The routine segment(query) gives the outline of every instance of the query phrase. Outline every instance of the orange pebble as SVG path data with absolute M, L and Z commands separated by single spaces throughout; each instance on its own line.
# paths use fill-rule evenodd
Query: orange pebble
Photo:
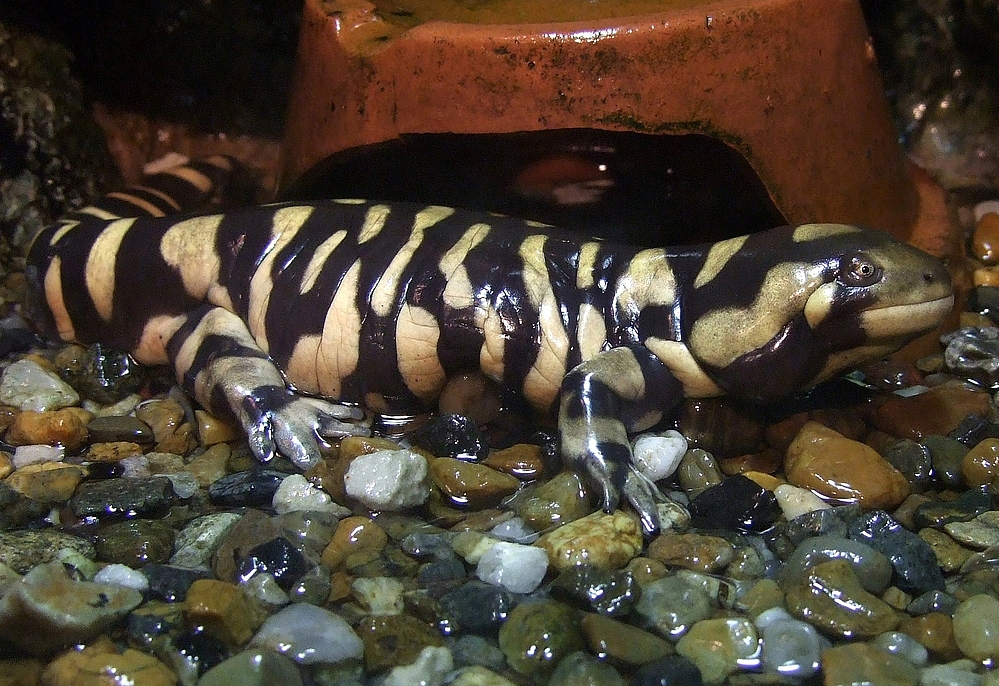
M 972 240 L 972 249 L 975 256 L 986 264 L 992 265 L 999 262 L 999 214 L 992 212 L 988 212 L 981 217 L 977 223 Z

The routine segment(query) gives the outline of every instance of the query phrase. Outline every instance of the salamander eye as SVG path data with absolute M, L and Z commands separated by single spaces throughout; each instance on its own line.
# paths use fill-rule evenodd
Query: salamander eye
M 852 253 L 844 256 L 841 261 L 839 279 L 844 285 L 855 287 L 866 287 L 874 284 L 881 280 L 882 274 L 881 268 L 867 256 L 861 253 Z

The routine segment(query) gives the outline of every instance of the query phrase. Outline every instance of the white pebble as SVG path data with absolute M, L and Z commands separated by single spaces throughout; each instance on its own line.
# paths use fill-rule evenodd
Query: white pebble
M 830 644 L 820 635 L 814 627 L 802 621 L 794 619 L 772 621 L 761 631 L 762 643 L 762 664 L 765 670 L 795 677 L 807 677 L 817 672 L 820 668 L 822 651 Z
M 426 459 L 422 456 L 407 450 L 384 450 L 357 457 L 352 461 L 344 478 L 345 491 L 348 495 L 372 510 L 385 511 L 399 510 L 423 504 L 429 496 L 430 484 Z
M 640 472 L 652 480 L 657 481 L 671 476 L 677 468 L 688 447 L 687 441 L 678 431 L 669 430 L 660 434 L 643 434 L 637 437 L 633 444 L 634 463 Z
M 271 573 L 255 573 L 249 579 L 239 582 L 248 595 L 258 600 L 271 608 L 278 608 L 287 605 L 290 601 L 288 594 L 279 586 Z
M 192 497 L 198 491 L 199 485 L 197 479 L 193 473 L 186 471 L 174 473 L 164 475 L 171 481 L 174 491 L 178 498 L 185 499 Z
M 779 621 L 786 621 L 794 619 L 788 611 L 781 607 L 773 607 L 762 612 L 755 618 L 754 623 L 758 630 L 762 631 L 769 625 Z
M 490 530 L 489 534 L 499 539 L 525 545 L 529 545 L 533 543 L 540 537 L 539 533 L 533 530 L 519 517 L 514 517 L 497 525 Z
M 976 664 L 964 658 L 950 663 L 935 665 L 922 669 L 920 673 L 920 686 L 981 686 L 985 681 L 985 677 L 972 671 L 976 668 Z
M 18 446 L 15 450 L 12 460 L 13 466 L 18 469 L 31 464 L 50 462 L 59 462 L 63 460 L 65 456 L 65 449 L 61 446 L 54 446 L 43 444 Z
M 390 672 L 383 683 L 383 686 L 440 686 L 444 683 L 444 679 L 454 666 L 450 650 L 445 647 L 426 646 L 422 649 L 420 654 L 415 662 L 409 665 L 397 666 Z
M 485 582 L 505 589 L 514 593 L 530 593 L 540 585 L 547 571 L 548 565 L 548 557 L 546 552 L 541 548 L 500 541 L 482 555 L 476 570 L 477 577 Z
M 266 647 L 286 655 L 301 664 L 335 663 L 348 659 L 362 657 L 364 644 L 351 627 L 342 617 L 322 608 L 304 603 L 296 603 L 284 608 L 268 618 L 251 641 L 252 645 Z
M 93 578 L 94 582 L 130 588 L 143 593 L 149 589 L 149 582 L 143 573 L 139 571 L 122 564 L 110 564 L 98 571 Z
M 295 474 L 287 477 L 283 480 L 274 494 L 271 505 L 278 514 L 282 514 L 295 511 L 314 511 L 335 512 L 343 509 L 332 500 L 331 496 L 313 485 L 300 474 Z
M 129 478 L 135 478 L 146 477 L 151 475 L 148 459 L 146 455 L 137 455 L 123 458 L 118 463 L 123 469 L 122 477 Z
M 790 521 L 796 517 L 818 510 L 831 509 L 831 505 L 820 498 L 810 490 L 783 483 L 773 491 L 786 520 Z
M 351 587 L 352 595 L 366 613 L 370 615 L 380 616 L 397 615 L 402 614 L 404 607 L 403 593 L 405 589 L 402 583 L 391 577 L 359 577 L 353 581 Z
M 75 405 L 79 402 L 79 396 L 73 389 L 55 374 L 43 368 L 32 360 L 20 360 L 7 367 L 0 378 L 0 403 L 15 406 L 22 410 L 47 411 Z

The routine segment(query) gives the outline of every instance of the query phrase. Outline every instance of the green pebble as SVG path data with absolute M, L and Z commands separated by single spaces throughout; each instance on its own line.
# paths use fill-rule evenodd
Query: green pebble
M 549 673 L 566 655 L 584 648 L 584 640 L 580 629 L 578 612 L 563 604 L 552 601 L 542 601 L 534 603 L 523 603 L 513 609 L 499 631 L 499 645 L 511 667 L 519 673 L 542 675 Z
M 198 686 L 232 686 L 237 684 L 241 686 L 301 686 L 302 680 L 297 666 L 292 660 L 282 655 L 267 650 L 253 649 L 235 655 L 207 671 L 198 682 Z

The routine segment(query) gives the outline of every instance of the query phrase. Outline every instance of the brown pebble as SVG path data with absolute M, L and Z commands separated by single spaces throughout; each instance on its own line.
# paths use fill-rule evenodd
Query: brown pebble
M 205 633 L 231 647 L 239 646 L 247 642 L 253 635 L 255 629 L 260 626 L 264 618 L 259 608 L 255 607 L 241 588 L 233 584 L 213 579 L 198 579 L 189 587 L 184 605 L 184 611 L 189 625 L 203 627 Z
M 668 573 L 666 566 L 661 562 L 648 557 L 641 556 L 633 558 L 628 564 L 627 568 L 632 574 L 637 584 L 643 587 L 655 581 L 666 577 Z
M 999 262 L 999 214 L 992 212 L 986 212 L 978 221 L 972 236 L 972 249 L 973 255 L 987 265 L 992 265 Z
M 541 536 L 535 544 L 547 551 L 550 564 L 557 570 L 562 571 L 579 564 L 586 563 L 602 569 L 618 569 L 624 566 L 642 550 L 642 530 L 637 517 L 619 509 L 610 514 L 599 511 L 563 525 Z
M 648 556 L 669 566 L 680 567 L 706 573 L 713 573 L 723 569 L 733 560 L 734 548 L 729 542 L 722 538 L 714 536 L 697 534 L 676 534 L 667 532 L 659 536 L 650 543 L 647 552 Z
M 89 446 L 86 456 L 86 460 L 93 462 L 118 462 L 126 458 L 142 454 L 142 448 L 137 444 L 132 442 L 118 441 L 113 442 L 95 443 Z
M 904 476 L 869 446 L 847 438 L 836 432 L 815 422 L 808 422 L 786 451 L 785 470 L 789 483 L 811 490 L 824 497 L 846 503 L 857 503 L 866 510 L 890 509 L 901 503 L 909 493 L 910 485 Z
M 83 445 L 87 438 L 86 422 L 77 413 L 67 409 L 41 412 L 29 410 L 19 412 L 6 435 L 7 442 L 13 445 L 21 445 L 44 444 L 65 446 L 67 450 L 72 451 Z
M 384 529 L 367 517 L 353 516 L 340 521 L 330 542 L 321 554 L 321 563 L 331 570 L 351 569 L 367 563 L 377 558 L 387 543 L 388 537 Z
M 55 462 L 29 464 L 11 473 L 3 482 L 16 491 L 32 499 L 47 503 L 64 503 L 68 501 L 86 474 L 85 469 L 81 466 Z
M 908 397 L 892 396 L 880 405 L 874 413 L 874 424 L 881 430 L 900 438 L 908 438 L 918 441 L 931 434 L 948 435 L 969 413 L 984 418 L 989 411 L 990 397 L 988 393 L 959 385 L 944 384 L 919 395 Z
M 999 286 L 999 268 L 995 267 L 982 267 L 984 268 L 975 269 L 972 274 L 972 279 L 974 286 L 990 286 L 992 287 Z
M 962 654 L 954 640 L 952 619 L 948 615 L 937 612 L 904 619 L 898 626 L 898 630 L 913 638 L 922 645 L 938 660 L 946 662 L 961 658 Z
M 581 628 L 591 652 L 596 655 L 604 656 L 632 665 L 641 665 L 674 653 L 672 645 L 663 639 L 637 627 L 598 614 L 584 613 L 581 622 Z
M 241 437 L 241 433 L 232 425 L 219 419 L 205 411 L 200 409 L 195 411 L 199 440 L 202 446 L 207 448 L 220 443 L 236 440 Z
M 520 485 L 519 480 L 482 464 L 463 461 L 453 458 L 439 458 L 431 461 L 429 467 L 430 476 L 433 482 L 448 498 L 456 506 L 477 509 L 495 506 L 506 497 L 516 492 Z
M 977 488 L 991 483 L 999 474 L 999 438 L 986 438 L 971 448 L 962 459 L 961 472 L 966 484 L 972 488 Z
M 8 453 L 0 451 L 0 479 L 4 479 L 12 473 L 13 469 L 12 456 Z
M 761 452 L 719 460 L 719 466 L 725 475 L 745 474 L 751 472 L 771 474 L 779 470 L 782 464 L 782 452 L 775 449 L 768 449 Z
M 229 446 L 223 442 L 210 446 L 202 455 L 195 458 L 186 465 L 186 470 L 192 472 L 200 486 L 206 487 L 227 474 L 227 464 L 231 454 Z
M 537 479 L 543 475 L 545 465 L 540 446 L 529 444 L 516 444 L 505 449 L 493 451 L 482 464 L 525 481 Z

